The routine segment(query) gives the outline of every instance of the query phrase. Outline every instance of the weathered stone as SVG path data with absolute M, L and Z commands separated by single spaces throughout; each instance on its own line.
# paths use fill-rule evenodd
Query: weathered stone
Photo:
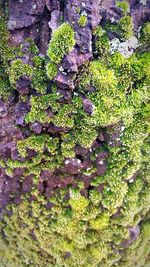
M 63 89 L 73 90 L 74 89 L 74 85 L 73 81 L 68 78 L 69 77 L 61 73 L 58 73 L 56 77 L 55 76 L 55 81 L 57 85 L 58 86 Z
M 24 76 L 23 76 L 21 77 L 20 77 L 18 81 L 16 83 L 16 89 L 20 94 L 25 95 L 29 93 L 31 82 L 31 80 Z
M 30 128 L 34 133 L 39 134 L 42 132 L 42 125 L 38 122 L 34 122 L 36 123 L 32 123 L 30 126 Z
M 6 103 L 5 103 L 2 101 L 0 101 L 0 118 L 2 118 L 6 116 L 7 116 L 8 112 Z

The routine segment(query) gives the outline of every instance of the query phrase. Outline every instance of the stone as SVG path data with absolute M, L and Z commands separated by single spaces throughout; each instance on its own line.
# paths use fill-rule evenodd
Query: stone
M 58 73 L 54 80 L 55 80 L 55 81 L 57 85 L 58 86 L 63 89 L 73 90 L 74 89 L 74 85 L 73 81 L 68 78 L 68 76 L 66 76 L 63 74 L 62 73 Z

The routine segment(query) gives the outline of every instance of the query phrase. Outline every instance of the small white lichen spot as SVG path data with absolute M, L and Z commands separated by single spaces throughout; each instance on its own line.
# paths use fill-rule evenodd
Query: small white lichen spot
M 35 10 L 37 6 L 35 5 L 37 4 L 33 4 L 32 7 L 34 10 Z
M 69 160 L 66 160 L 65 163 L 67 166 L 69 164 Z
M 140 4 L 144 5 L 145 7 L 147 3 L 147 0 L 140 0 Z
M 134 36 L 130 38 L 130 39 L 120 43 L 118 48 L 118 52 L 124 56 L 128 58 L 130 56 L 133 54 L 134 50 L 135 49 L 139 46 L 138 39 Z
M 121 126 L 121 131 L 123 132 L 125 128 L 124 126 Z
M 119 46 L 120 42 L 118 38 L 116 38 L 112 39 L 112 41 L 110 43 L 110 51 L 112 55 L 116 50 L 117 52 L 117 50 Z
M 79 165 L 81 162 L 81 160 L 78 159 L 77 162 Z
M 82 7 L 85 7 L 86 5 L 83 1 L 82 3 Z
M 103 158 L 100 162 L 99 160 L 99 164 L 102 165 L 103 163 Z
M 63 72 L 64 70 L 64 69 L 61 65 L 59 68 L 59 71 Z
M 115 19 L 114 17 L 111 17 L 110 20 L 112 23 L 116 20 Z
M 81 14 L 81 16 L 87 16 L 86 10 L 85 12 L 84 10 Z

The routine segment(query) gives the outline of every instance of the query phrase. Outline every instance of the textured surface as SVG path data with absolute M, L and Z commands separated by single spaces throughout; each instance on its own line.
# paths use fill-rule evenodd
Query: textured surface
M 0 267 L 20 267 L 24 266 L 39 267 L 146 267 L 150 266 L 149 249 L 149 238 L 150 234 L 149 211 L 150 180 L 149 175 L 149 109 L 150 55 L 149 51 L 150 27 L 148 20 L 150 13 L 150 6 L 149 1 L 134 1 L 122 2 L 94 0 L 70 0 L 66 1 L 56 0 L 19 1 L 10 0 L 8 6 L 6 1 L 1 1 L 0 20 L 1 39 L 0 44 L 0 263 Z

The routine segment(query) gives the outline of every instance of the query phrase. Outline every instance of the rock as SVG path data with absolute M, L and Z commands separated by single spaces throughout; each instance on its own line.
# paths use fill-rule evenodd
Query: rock
M 55 10 L 51 12 L 51 19 L 48 24 L 50 29 L 52 30 L 52 33 L 56 28 L 57 30 L 58 25 L 59 27 L 60 16 L 61 14 L 59 10 Z
M 130 238 L 131 239 L 123 241 L 121 244 L 122 247 L 124 248 L 128 248 L 138 237 L 140 233 L 140 229 L 138 225 L 134 227 L 129 227 L 128 230 L 129 228 Z
M 16 83 L 16 89 L 19 93 L 23 95 L 27 95 L 29 93 L 31 82 L 31 80 L 24 76 L 23 76 L 21 77 L 20 77 Z
M 32 123 L 30 126 L 30 128 L 34 133 L 39 134 L 42 132 L 42 125 L 38 122 L 34 122 L 36 123 Z
M 73 81 L 68 78 L 68 76 L 63 75 L 65 74 L 60 73 L 59 72 L 55 78 L 55 81 L 57 85 L 58 86 L 63 89 L 72 90 L 74 89 L 74 85 Z
M 71 158 L 73 159 L 66 159 L 64 165 L 64 167 L 62 169 L 63 172 L 69 174 L 75 174 L 79 172 L 82 168 L 83 166 L 80 160 L 75 158 Z
M 46 1 L 46 6 L 49 11 L 52 12 L 54 10 L 60 10 L 60 0 L 46 0 L 45 3 Z
M 22 2 L 11 0 L 10 0 L 9 7 L 10 12 L 9 15 L 8 26 L 9 30 L 14 31 L 15 29 L 19 29 L 31 26 L 38 20 L 38 15 L 40 15 L 42 14 L 44 10 L 45 0 L 39 0 L 35 2 L 34 0 L 20 1 Z
M 7 116 L 8 112 L 8 108 L 6 104 L 5 102 L 4 104 L 4 102 L 0 100 L 0 118 L 2 118 L 6 116 Z
M 80 28 L 76 33 L 76 42 L 79 48 L 79 51 L 82 53 L 91 53 L 92 51 L 92 33 L 90 28 L 88 27 L 83 27 L 85 28 Z
M 94 110 L 94 106 L 92 102 L 88 99 L 87 98 L 83 98 L 83 107 L 86 113 L 87 113 L 91 115 L 92 114 Z
M 22 102 L 18 103 L 15 107 L 15 112 L 16 124 L 19 125 L 23 126 L 24 124 L 25 115 L 29 112 L 29 104 L 25 102 Z
M 62 64 L 61 64 L 64 70 L 70 72 L 76 73 L 79 70 L 77 69 L 88 60 L 92 58 L 92 52 L 82 53 L 81 54 L 79 50 L 80 49 L 74 48 L 72 52 L 71 52 L 67 55 L 64 57 Z

